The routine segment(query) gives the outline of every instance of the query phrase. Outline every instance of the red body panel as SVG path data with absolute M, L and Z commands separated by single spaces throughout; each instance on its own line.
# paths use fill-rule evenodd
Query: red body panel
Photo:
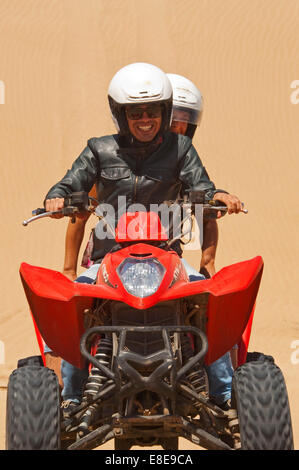
M 249 319 L 240 341 L 238 345 L 238 366 L 239 366 L 245 363 L 247 354 L 248 348 L 251 332 L 252 325 L 255 307 L 255 304 L 254 306 Z
M 210 280 L 190 282 L 176 252 L 167 252 L 147 244 L 140 243 L 105 256 L 99 272 L 97 285 L 74 283 L 57 271 L 31 266 L 25 263 L 21 265 L 20 272 L 26 295 L 37 326 L 44 340 L 56 353 L 69 362 L 81 368 L 85 365 L 79 349 L 80 338 L 84 331 L 84 310 L 91 307 L 94 298 L 111 299 L 124 302 L 137 309 L 149 308 L 159 302 L 191 296 L 195 296 L 195 303 L 200 303 L 200 294 L 209 293 L 207 312 L 207 335 L 209 343 L 206 364 L 210 364 L 221 356 L 235 344 L 240 342 L 254 306 L 262 273 L 263 265 L 262 257 L 258 257 L 223 268 Z M 121 284 L 115 268 L 126 258 L 146 253 L 150 253 L 162 263 L 166 270 L 163 280 L 157 292 L 150 297 L 138 298 L 129 294 Z M 177 281 L 170 287 L 176 269 Z M 108 285 L 107 280 L 113 287 Z
M 127 241 L 143 241 L 147 240 L 156 241 L 168 240 L 168 237 L 159 217 L 157 213 L 153 212 L 132 212 L 134 213 L 127 212 L 121 216 L 117 226 L 115 240 L 119 243 Z

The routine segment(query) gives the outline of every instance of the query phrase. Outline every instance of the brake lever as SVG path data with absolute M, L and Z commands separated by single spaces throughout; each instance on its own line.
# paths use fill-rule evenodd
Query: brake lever
M 41 218 L 48 217 L 55 214 L 61 213 L 63 211 L 59 210 L 61 211 L 56 211 L 46 212 L 40 213 L 28 219 L 23 221 L 22 224 L 24 226 L 28 226 L 28 224 L 32 222 Z M 32 213 L 36 213 L 38 210 L 34 211 L 32 211 Z
M 21 225 L 26 226 L 30 223 L 36 220 L 58 214 L 62 214 L 65 216 L 74 217 L 75 214 L 79 212 L 79 208 L 72 206 L 67 206 L 60 210 L 56 211 L 48 211 L 48 213 L 45 209 L 39 208 L 37 209 L 32 211 L 33 217 L 23 221 Z

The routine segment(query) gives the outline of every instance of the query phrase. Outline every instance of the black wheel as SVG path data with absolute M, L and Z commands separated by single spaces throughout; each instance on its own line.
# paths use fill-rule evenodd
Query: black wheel
M 264 361 L 268 361 L 274 363 L 274 359 L 272 356 L 263 354 L 264 353 L 256 352 L 248 352 L 246 357 L 246 361 L 247 363 L 249 362 Z
M 134 444 L 133 440 L 131 439 L 125 439 L 115 438 L 114 441 L 114 449 L 117 450 L 130 450 L 130 449 Z
M 45 367 L 33 366 L 23 366 L 13 371 L 9 379 L 7 394 L 6 429 L 6 450 L 58 450 L 60 447 L 60 399 L 58 379 L 55 373 L 51 370 Z
M 273 362 L 266 360 L 245 363 L 236 370 L 233 377 L 232 386 L 232 407 L 237 409 L 238 415 L 241 444 L 241 449 L 248 450 L 292 450 L 294 446 L 291 420 L 287 390 L 282 372 Z
M 164 450 L 178 450 L 178 437 L 173 437 L 171 438 L 167 438 L 161 439 L 160 444 Z
M 18 368 L 26 366 L 38 366 L 42 367 L 44 366 L 43 361 L 41 356 L 40 355 L 38 356 L 32 356 L 28 357 L 18 360 L 17 366 Z

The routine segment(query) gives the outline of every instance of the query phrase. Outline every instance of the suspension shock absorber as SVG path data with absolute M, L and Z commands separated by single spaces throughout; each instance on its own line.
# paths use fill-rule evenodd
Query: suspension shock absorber
M 84 392 L 83 396 L 88 400 L 89 396 L 93 396 L 96 395 L 107 380 L 107 378 L 100 369 L 93 365 L 90 372 L 89 377 L 86 383 Z M 95 357 L 99 362 L 108 368 L 110 367 L 112 354 L 112 341 L 108 338 L 102 338 L 99 342 L 96 350 Z
M 187 380 L 194 390 L 199 394 L 207 391 L 208 386 L 208 382 L 206 373 L 203 367 L 200 367 L 199 365 L 190 370 L 186 376 Z M 184 365 L 192 356 L 193 358 L 194 354 L 191 343 L 191 339 L 186 333 L 181 337 L 182 359 Z
M 86 383 L 83 395 L 83 400 L 88 402 L 90 398 L 96 395 L 104 385 L 109 383 L 110 381 L 103 373 L 99 368 L 93 365 L 90 371 L 88 379 Z M 111 339 L 107 338 L 101 338 L 98 344 L 96 352 L 95 357 L 100 363 L 109 368 L 111 364 L 112 352 L 112 343 Z M 82 417 L 80 423 L 78 427 L 78 433 L 79 437 L 86 435 L 89 431 L 88 429 L 91 423 L 91 421 L 96 412 L 99 404 L 95 403 L 91 404 Z

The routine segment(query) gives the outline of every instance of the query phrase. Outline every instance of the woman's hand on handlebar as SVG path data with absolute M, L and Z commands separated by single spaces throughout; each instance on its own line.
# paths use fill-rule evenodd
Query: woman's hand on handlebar
M 47 212 L 54 212 L 62 210 L 64 207 L 64 198 L 54 198 L 52 199 L 47 199 L 45 203 L 45 208 Z M 51 217 L 54 218 L 61 218 L 65 215 L 63 213 L 59 213 L 57 214 L 52 214 Z
M 243 208 L 243 204 L 237 196 L 225 193 L 216 193 L 213 198 L 215 200 L 219 201 L 223 203 L 227 206 L 227 210 L 228 214 L 237 213 L 241 212 Z M 218 212 L 217 217 L 217 218 L 221 217 L 222 214 Z

